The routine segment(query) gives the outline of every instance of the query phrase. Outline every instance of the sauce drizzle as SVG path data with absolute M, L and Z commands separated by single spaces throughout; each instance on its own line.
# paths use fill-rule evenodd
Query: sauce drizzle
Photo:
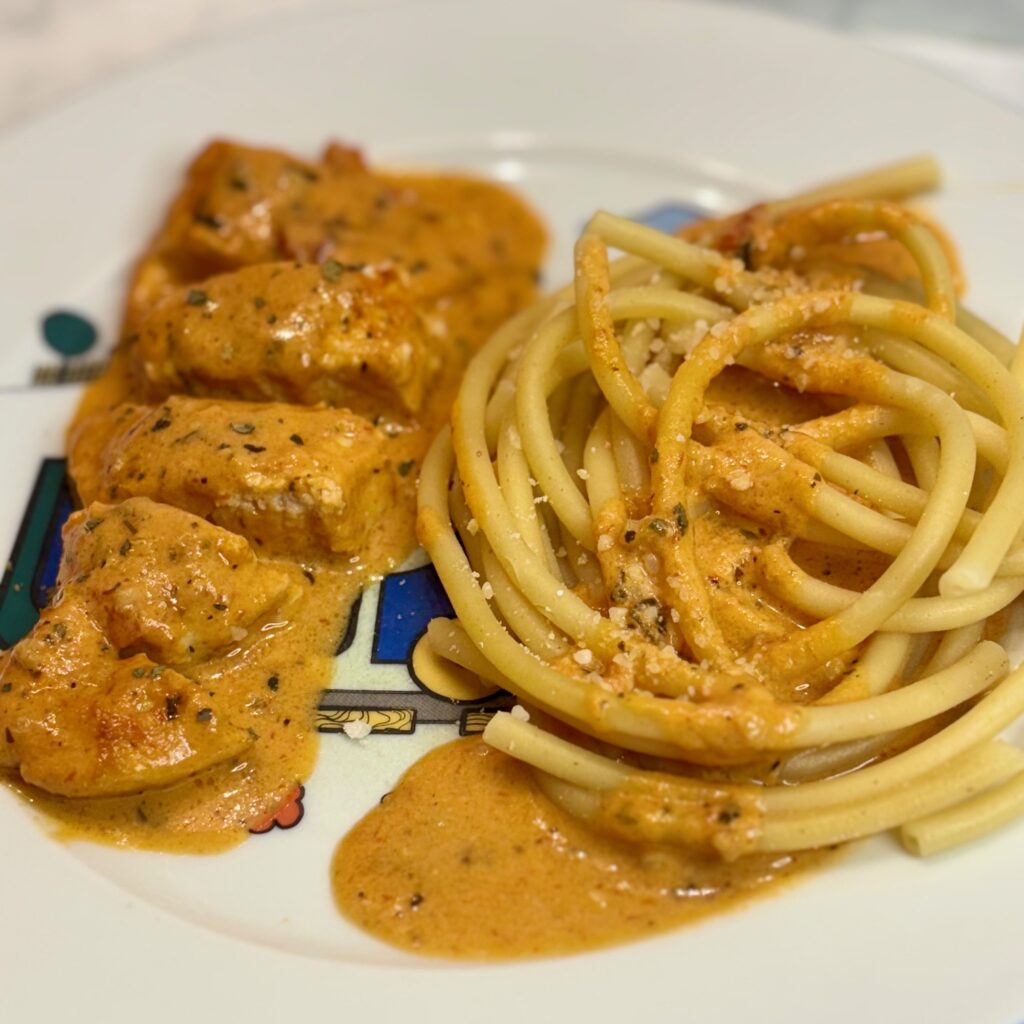
M 600 836 L 552 804 L 540 790 L 528 768 L 472 737 L 441 745 L 409 768 L 396 787 L 339 842 L 331 866 L 333 898 L 341 912 L 360 927 L 390 944 L 421 954 L 477 960 L 511 959 L 579 952 L 654 935 L 736 906 L 755 895 L 776 891 L 781 883 L 830 857 L 828 853 L 750 857 L 728 864 L 675 849 L 641 847 Z

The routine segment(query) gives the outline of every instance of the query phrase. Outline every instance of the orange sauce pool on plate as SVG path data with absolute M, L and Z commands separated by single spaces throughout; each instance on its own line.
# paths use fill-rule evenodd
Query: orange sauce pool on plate
M 754 895 L 778 889 L 780 884 L 830 856 L 824 853 L 750 857 L 731 864 L 692 857 L 678 850 L 639 848 L 598 835 L 551 803 L 537 787 L 529 768 L 471 737 L 441 746 L 410 767 L 395 789 L 339 842 L 330 870 L 335 904 L 349 920 L 388 943 L 419 954 L 480 960 L 508 959 L 579 952 L 652 935 L 734 907 Z

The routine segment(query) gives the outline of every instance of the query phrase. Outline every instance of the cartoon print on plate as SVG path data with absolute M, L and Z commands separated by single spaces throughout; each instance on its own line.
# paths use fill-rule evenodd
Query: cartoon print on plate
M 261 822 L 249 828 L 249 832 L 253 834 L 263 834 L 275 828 L 285 830 L 293 828 L 302 821 L 305 811 L 303 800 L 305 795 L 305 787 L 300 784 L 293 791 L 277 811 L 267 817 Z
M 91 320 L 82 314 L 65 310 L 56 310 L 45 315 L 41 321 L 41 332 L 48 348 L 63 358 L 59 364 L 37 365 L 33 369 L 32 383 L 37 386 L 60 384 L 84 383 L 98 377 L 106 365 L 106 359 L 83 360 L 78 358 L 94 350 L 98 337 L 98 330 Z
M 28 632 L 37 620 L 39 612 L 49 601 L 51 589 L 56 581 L 62 550 L 61 530 L 73 507 L 66 474 L 66 459 L 47 458 L 41 465 L 0 584 L 0 650 L 12 646 Z

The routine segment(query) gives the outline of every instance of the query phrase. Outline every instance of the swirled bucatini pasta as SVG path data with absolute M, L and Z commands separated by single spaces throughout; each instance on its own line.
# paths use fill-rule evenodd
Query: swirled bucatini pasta
M 1013 671 L 999 642 L 1007 610 L 1024 588 L 1024 394 L 1011 343 L 960 305 L 957 270 L 939 230 L 893 199 L 927 183 L 935 168 L 925 161 L 786 203 L 770 204 L 674 237 L 601 211 L 576 243 L 574 284 L 509 321 L 469 365 L 450 422 L 429 453 L 420 487 L 418 527 L 459 617 L 430 625 L 435 652 L 508 688 L 539 714 L 540 724 L 500 713 L 484 733 L 488 743 L 534 766 L 546 793 L 565 809 L 622 838 L 716 851 L 724 857 L 819 847 L 898 827 L 906 847 L 924 854 L 981 834 L 1024 810 L 1024 755 L 997 736 L 1024 711 L 1024 670 Z

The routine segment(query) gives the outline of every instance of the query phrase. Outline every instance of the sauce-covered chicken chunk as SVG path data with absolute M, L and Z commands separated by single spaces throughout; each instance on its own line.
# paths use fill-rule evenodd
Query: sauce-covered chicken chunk
M 114 506 L 95 504 L 71 517 L 64 531 L 65 548 L 56 600 L 28 635 L 0 659 L 0 766 L 19 769 L 24 780 L 52 793 L 68 796 L 108 796 L 172 784 L 198 771 L 238 756 L 253 742 L 251 733 L 235 721 L 232 709 L 189 675 L 200 660 L 239 649 L 255 636 L 269 616 L 279 617 L 292 588 L 285 574 L 257 562 L 247 542 L 186 512 L 139 498 Z
M 245 642 L 250 629 L 290 599 L 292 586 L 287 575 L 257 560 L 251 545 L 241 536 L 206 524 L 196 516 L 138 496 L 111 506 L 96 503 L 72 516 L 64 530 L 64 552 L 57 586 L 85 603 L 98 627 L 123 657 L 126 651 L 142 653 L 158 663 L 185 666 Z
M 480 287 L 486 281 L 499 276 L 503 290 L 525 289 L 517 302 L 529 301 L 544 245 L 544 228 L 522 201 L 498 185 L 466 177 L 382 173 L 370 170 L 356 150 L 332 143 L 319 163 L 305 162 L 279 151 L 215 141 L 196 157 L 164 224 L 138 266 L 129 298 L 126 328 L 130 331 L 154 303 L 179 287 L 247 265 L 282 260 L 319 263 L 332 259 L 343 264 L 392 263 L 414 276 L 419 299 L 451 295 Z M 495 310 L 497 320 L 512 310 Z
M 382 527 L 382 514 L 395 506 L 397 477 L 402 468 L 391 464 L 387 437 L 361 417 L 347 411 L 274 404 L 214 401 L 176 396 L 155 407 L 125 405 L 85 421 L 72 443 L 68 464 L 82 501 L 116 501 L 140 495 L 180 507 L 249 538 L 260 550 L 288 554 L 350 554 L 364 550 Z
M 418 412 L 443 359 L 435 340 L 441 327 L 417 307 L 406 276 L 391 269 L 354 269 L 332 260 L 320 266 L 270 262 L 209 278 L 199 287 L 172 293 L 143 318 L 131 351 L 149 396 L 154 402 L 175 393 L 312 404 L 323 402 L 377 415 L 405 416 Z

